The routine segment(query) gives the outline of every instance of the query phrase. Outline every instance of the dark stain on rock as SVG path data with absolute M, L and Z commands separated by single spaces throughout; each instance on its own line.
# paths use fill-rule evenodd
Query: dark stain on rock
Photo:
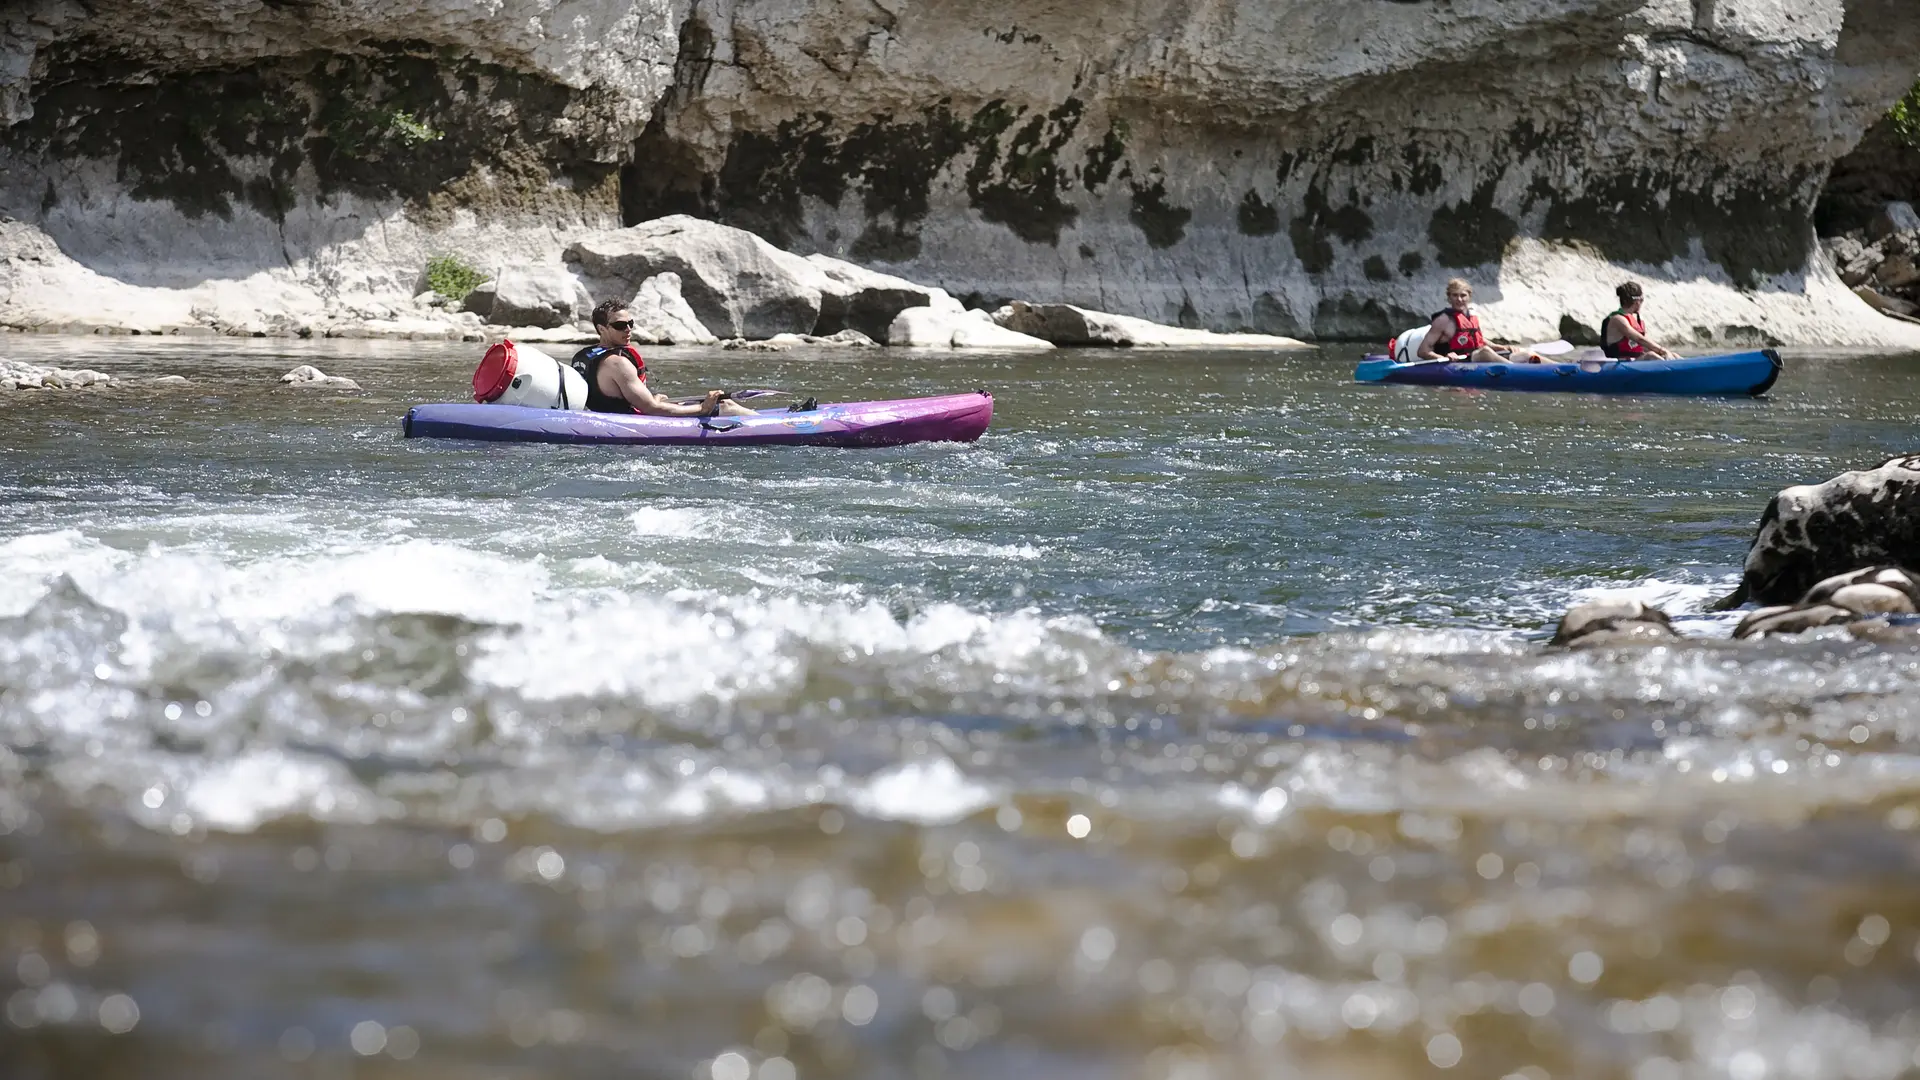
M 568 129 L 595 107 L 576 91 L 421 42 L 400 42 L 355 56 L 314 52 L 244 66 L 166 75 L 143 85 L 124 85 L 120 69 L 49 51 L 49 79 L 40 84 L 34 118 L 0 131 L 0 157 L 16 160 L 106 158 L 115 162 L 119 179 L 135 197 L 168 202 L 189 217 L 229 218 L 242 206 L 279 221 L 300 198 L 343 193 L 403 202 L 410 217 L 430 226 L 450 222 L 456 205 L 488 215 L 612 210 L 614 167 L 589 161 Z
M 1109 182 L 1113 175 L 1113 170 L 1124 155 L 1128 128 L 1125 119 L 1114 119 L 1100 142 L 1088 148 L 1080 174 L 1081 184 L 1090 192 L 1094 192 Z
M 1425 320 L 1420 314 L 1372 297 L 1358 297 L 1348 292 L 1336 297 L 1323 298 L 1316 307 L 1313 323 L 1314 336 L 1323 340 L 1378 341 Z
M 1152 248 L 1163 249 L 1178 243 L 1184 236 L 1184 230 L 1193 215 L 1190 209 L 1168 203 L 1163 179 L 1155 175 L 1149 184 L 1133 183 L 1129 219 L 1143 234 Z
M 1400 257 L 1398 263 L 1399 270 L 1403 277 L 1411 278 L 1419 273 L 1424 267 L 1424 258 L 1419 252 L 1405 252 Z
M 923 248 L 916 228 L 899 222 L 876 219 L 869 221 L 850 246 L 848 251 L 856 260 L 874 262 L 905 262 L 918 257 Z
M 970 203 L 985 220 L 1004 225 L 1026 242 L 1057 245 L 1060 231 L 1077 220 L 1078 210 L 1062 201 L 1061 194 L 1072 182 L 1056 161 L 1059 150 L 1071 139 L 1083 112 L 1082 102 L 1070 98 L 1043 116 L 1032 116 L 1011 135 L 1002 153 L 998 142 L 1018 118 L 1003 102 L 992 102 L 975 116 L 968 133 L 978 149 L 965 177 Z
M 1247 236 L 1270 236 L 1279 233 L 1280 225 L 1278 209 L 1264 200 L 1256 190 L 1250 189 L 1244 195 L 1238 207 L 1237 219 L 1239 231 Z
M 1357 138 L 1351 143 L 1333 150 L 1327 159 L 1333 164 L 1351 167 L 1358 167 L 1372 163 L 1375 156 L 1375 141 L 1372 136 L 1363 136 Z
M 1410 144 L 1403 149 L 1402 157 L 1407 169 L 1406 191 L 1417 198 L 1438 192 L 1444 183 L 1445 173 L 1439 164 L 1425 157 L 1418 146 Z
M 1289 226 L 1289 236 L 1298 259 L 1308 274 L 1321 274 L 1332 268 L 1334 261 L 1334 252 L 1325 230 L 1316 226 L 1310 217 L 1303 215 L 1294 217 Z
M 1373 228 L 1372 218 L 1358 205 L 1357 193 L 1349 189 L 1347 202 L 1336 208 L 1331 205 L 1322 187 L 1316 182 L 1309 187 L 1302 201 L 1302 213 L 1293 218 L 1289 226 L 1289 234 L 1302 265 L 1309 274 L 1323 273 L 1335 263 L 1331 240 L 1337 238 L 1350 246 L 1371 238 Z
M 1363 264 L 1363 272 L 1367 279 L 1378 282 L 1391 281 L 1392 274 L 1383 257 L 1377 254 L 1367 257 Z
M 652 181 L 624 203 L 623 216 L 631 223 L 674 212 L 692 213 L 749 229 L 780 246 L 797 246 L 804 232 L 804 203 L 811 198 L 837 207 L 856 192 L 868 223 L 852 250 L 861 258 L 899 261 L 916 257 L 920 249 L 919 226 L 929 212 L 934 178 L 956 161 L 965 161 L 964 184 L 969 203 L 987 221 L 1003 225 L 1029 243 L 1057 244 L 1062 230 L 1075 222 L 1079 211 L 1063 197 L 1077 184 L 1074 171 L 1059 164 L 1060 151 L 1072 140 L 1085 106 L 1071 97 L 1047 113 L 1031 114 L 1000 101 L 989 102 L 969 117 L 957 115 L 947 99 L 912 119 L 884 115 L 846 128 L 826 113 L 790 118 L 770 132 L 744 132 L 735 137 L 716 176 L 707 177 L 696 167 L 674 167 L 674 161 L 692 161 L 692 153 L 664 134 L 643 137 L 635 152 L 641 162 L 668 162 L 671 182 Z
M 1518 234 L 1518 227 L 1513 218 L 1494 206 L 1494 182 L 1488 181 L 1480 186 L 1469 201 L 1450 204 L 1436 209 L 1429 220 L 1428 235 L 1435 248 L 1441 265 L 1456 268 L 1474 267 L 1498 261 L 1507 244 Z
M 1649 169 L 1588 183 L 1584 196 L 1558 196 L 1547 211 L 1541 234 L 1548 240 L 1586 242 L 1608 258 L 1656 263 L 1686 256 L 1697 238 L 1708 258 L 1725 268 L 1739 286 L 1758 287 L 1766 278 L 1803 269 L 1810 255 L 1811 229 L 1786 225 L 1809 221 L 1818 177 L 1802 168 L 1775 179 L 1733 175 L 1724 168 L 1702 164 L 1696 169 L 1670 173 Z
M 1096 253 L 1094 248 L 1087 244 L 1083 243 L 1078 246 L 1078 253 L 1082 259 L 1090 259 L 1094 258 Z

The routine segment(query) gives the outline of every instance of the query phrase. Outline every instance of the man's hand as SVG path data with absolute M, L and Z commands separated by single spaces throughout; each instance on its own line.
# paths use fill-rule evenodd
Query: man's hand
M 703 415 L 711 416 L 718 415 L 721 401 L 725 400 L 728 396 L 725 391 L 714 389 L 706 392 L 702 405 Z

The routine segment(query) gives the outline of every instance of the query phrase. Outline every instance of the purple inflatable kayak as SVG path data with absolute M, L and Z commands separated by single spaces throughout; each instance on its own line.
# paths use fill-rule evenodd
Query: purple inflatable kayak
M 979 438 L 991 422 L 993 398 L 982 391 L 966 394 L 893 400 L 823 404 L 805 413 L 777 409 L 741 417 L 659 417 L 538 408 L 499 404 L 443 403 L 411 407 L 402 422 L 405 437 L 568 443 L 666 445 L 818 445 L 844 447 L 876 447 L 935 441 L 971 442 Z

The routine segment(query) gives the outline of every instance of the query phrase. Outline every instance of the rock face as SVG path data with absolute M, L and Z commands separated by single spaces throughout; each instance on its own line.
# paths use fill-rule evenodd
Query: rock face
M 1496 334 L 1534 340 L 1598 322 L 1620 277 L 1645 279 L 1654 335 L 1692 348 L 1761 342 L 1920 343 L 1920 329 L 1878 315 L 1843 285 L 1813 240 L 1813 211 L 1829 167 L 1910 84 L 1920 45 L 1920 7 L 1905 0 L 1459 0 L 1447 4 L 1232 0 L 1194 7 L 1004 0 L 962 5 L 780 0 L 539 0 L 287 3 L 16 0 L 0 19 L 0 211 L 39 231 L 59 253 L 0 301 L 0 321 L 60 321 L 57 299 L 93 289 L 109 306 L 220 286 L 258 310 L 294 316 L 404 304 L 427 256 L 453 251 L 488 273 L 500 262 L 549 266 L 577 235 L 684 212 L 753 229 L 778 248 L 850 258 L 991 308 L 1012 297 L 1120 313 L 1178 327 L 1379 340 L 1440 306 L 1446 277 L 1469 276 Z M 872 336 L 879 317 L 836 313 L 826 288 L 806 325 L 807 290 L 783 282 L 749 310 L 711 311 L 692 269 L 659 264 L 621 287 L 670 269 L 713 333 L 811 333 L 836 317 Z
M 1821 484 L 1790 487 L 1778 492 L 1765 509 L 1745 562 L 1741 587 L 1724 605 L 1733 606 L 1749 601 L 1762 604 L 1787 604 L 1799 601 L 1816 582 L 1864 567 L 1887 564 L 1920 569 L 1920 454 L 1889 459 L 1874 470 L 1850 471 Z

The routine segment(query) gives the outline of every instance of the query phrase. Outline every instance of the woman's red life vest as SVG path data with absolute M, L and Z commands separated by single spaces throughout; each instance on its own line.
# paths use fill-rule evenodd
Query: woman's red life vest
M 1447 343 L 1446 351 L 1470 354 L 1484 347 L 1486 343 L 1477 316 L 1450 308 L 1435 314 L 1434 319 L 1446 314 L 1454 321 L 1455 331 Z
M 1614 315 L 1621 316 L 1636 333 L 1645 336 L 1645 324 L 1640 316 L 1617 309 L 1603 321 L 1603 352 L 1606 357 L 1620 359 L 1637 359 L 1646 355 L 1647 350 L 1644 346 L 1624 336 L 1614 342 L 1606 342 L 1605 337 L 1605 330 Z

